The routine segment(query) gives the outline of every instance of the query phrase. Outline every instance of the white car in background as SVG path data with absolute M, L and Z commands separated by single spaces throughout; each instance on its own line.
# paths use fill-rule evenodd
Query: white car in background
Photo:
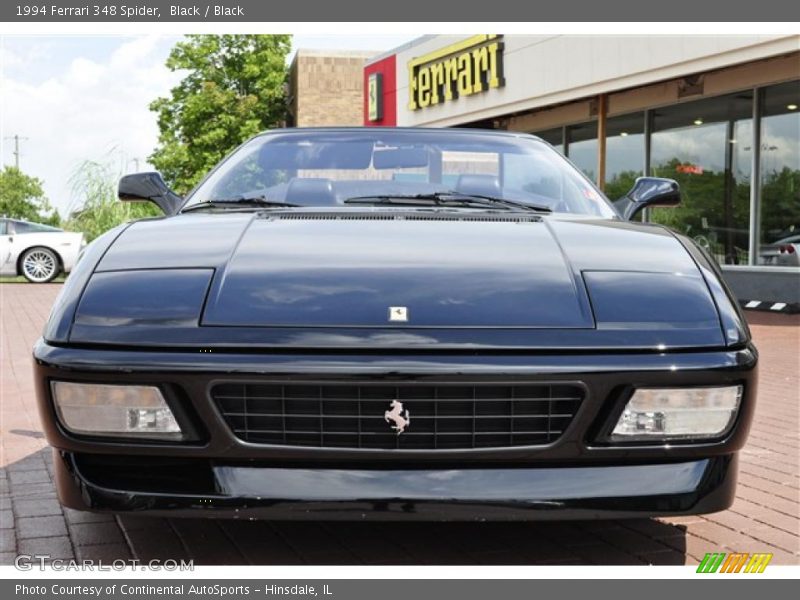
M 0 218 L 0 275 L 17 276 L 22 275 L 32 283 L 45 283 L 51 281 L 62 272 L 69 272 L 75 264 L 80 252 L 86 244 L 82 233 L 68 232 L 50 226 L 9 218 Z
M 792 235 L 776 241 L 768 245 L 761 246 L 761 258 L 762 264 L 781 266 L 800 266 L 800 235 Z

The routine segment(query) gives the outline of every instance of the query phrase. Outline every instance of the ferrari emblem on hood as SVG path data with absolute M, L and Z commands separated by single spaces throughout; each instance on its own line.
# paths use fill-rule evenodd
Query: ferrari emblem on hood
M 398 322 L 408 322 L 408 311 L 407 307 L 401 306 L 390 306 L 389 309 L 389 321 Z
M 410 425 L 410 414 L 408 410 L 404 410 L 401 402 L 397 400 L 393 400 L 390 404 L 390 409 L 392 410 L 385 411 L 384 417 L 386 422 L 393 422 L 392 429 L 397 432 L 398 435 L 405 431 L 406 427 Z

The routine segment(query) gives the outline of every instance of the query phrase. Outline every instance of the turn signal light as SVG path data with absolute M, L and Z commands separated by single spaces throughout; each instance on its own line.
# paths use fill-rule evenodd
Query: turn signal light
M 184 439 L 184 434 L 159 389 L 154 386 L 94 384 L 53 381 L 51 387 L 56 411 L 61 424 L 72 433 L 99 436 L 144 438 L 175 441 Z
M 661 388 L 637 389 L 628 402 L 611 435 L 611 441 L 659 440 L 717 438 L 727 433 L 732 426 L 742 398 L 743 388 L 739 386 L 694 388 Z

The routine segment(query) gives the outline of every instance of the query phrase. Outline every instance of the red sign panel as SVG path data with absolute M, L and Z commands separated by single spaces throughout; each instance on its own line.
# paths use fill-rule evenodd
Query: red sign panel
M 364 103 L 363 110 L 365 126 L 397 126 L 397 90 L 396 67 L 396 55 L 391 55 L 365 67 L 363 84 L 364 88 Z M 380 74 L 380 85 L 375 85 L 376 78 L 371 79 L 374 83 L 370 86 L 370 77 L 375 74 Z M 381 94 L 380 98 L 370 98 L 370 93 Z M 382 108 L 376 111 L 374 107 Z M 373 110 L 369 111 L 372 105 Z

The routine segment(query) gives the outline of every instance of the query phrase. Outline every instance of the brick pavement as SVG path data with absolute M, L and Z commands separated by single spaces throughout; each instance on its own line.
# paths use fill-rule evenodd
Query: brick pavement
M 199 564 L 696 564 L 707 551 L 773 551 L 773 564 L 800 564 L 800 439 L 798 375 L 800 348 L 800 316 L 747 313 L 761 354 L 759 399 L 753 428 L 742 458 L 737 498 L 731 510 L 706 516 L 629 521 L 544 523 L 294 523 L 129 517 L 117 518 L 62 509 L 56 499 L 52 481 L 52 462 L 36 415 L 29 351 L 39 334 L 60 285 L 0 284 L 0 375 L 0 564 L 10 564 L 17 553 L 48 553 L 54 558 L 83 558 L 193 559 Z

